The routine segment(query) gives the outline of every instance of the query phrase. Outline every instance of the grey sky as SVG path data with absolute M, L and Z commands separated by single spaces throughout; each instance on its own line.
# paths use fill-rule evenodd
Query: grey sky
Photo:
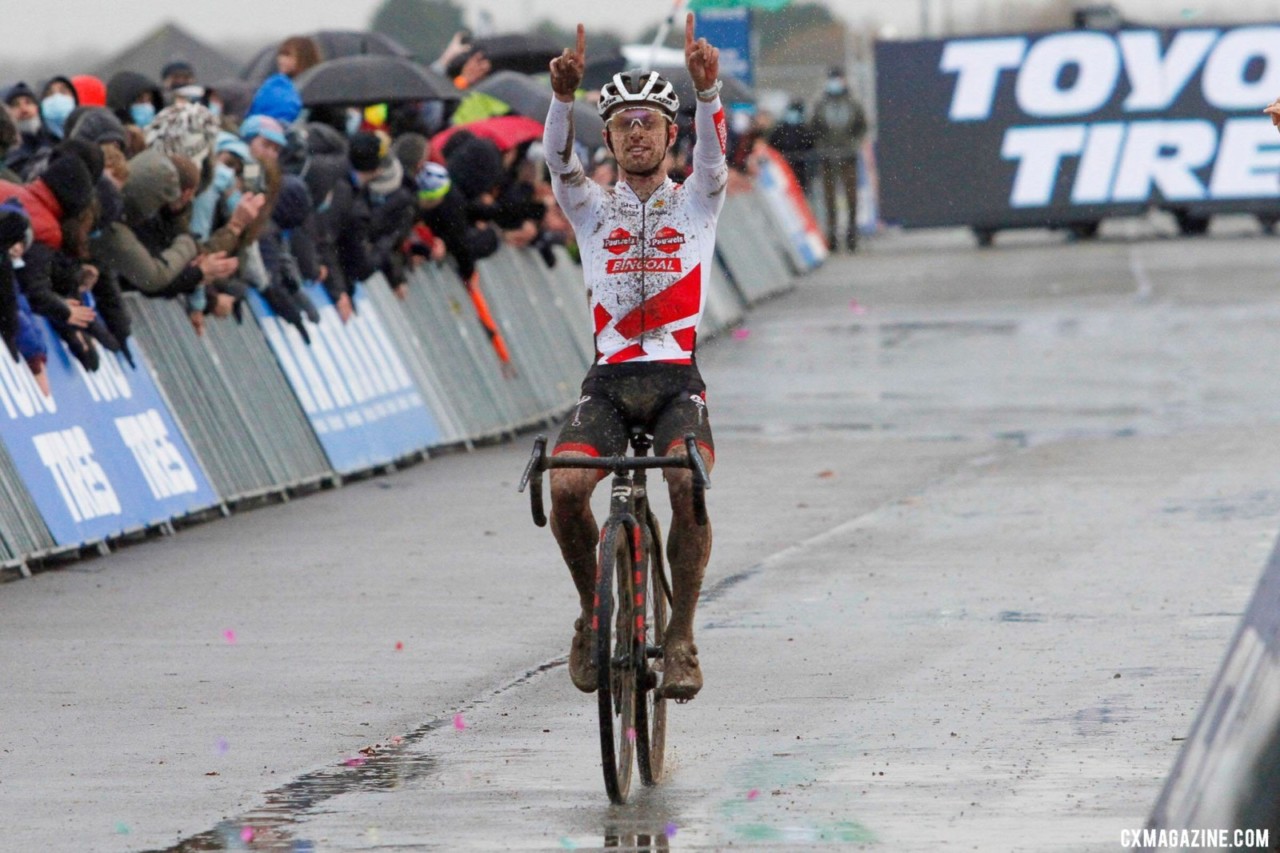
M 136 40 L 166 20 L 175 20 L 208 42 L 267 41 L 293 32 L 325 28 L 363 28 L 381 0 L 186 0 L 177 4 L 168 0 L 4 0 L 5 54 L 11 58 L 60 57 L 86 48 L 96 54 L 111 53 Z M 513 30 L 544 17 L 566 24 L 580 20 L 590 28 L 612 28 L 628 36 L 662 18 L 671 8 L 672 0 L 631 0 L 622 4 L 592 0 L 459 0 L 473 18 L 486 11 L 500 30 Z M 983 8 L 996 13 L 1004 7 L 1035 5 L 1045 0 L 828 0 L 827 5 L 839 16 L 856 24 L 874 20 L 907 37 L 917 34 L 922 1 L 930 3 L 935 23 L 943 19 L 946 6 L 957 19 Z M 1135 19 L 1166 22 L 1183 19 L 1280 20 L 1280 0 L 1118 0 L 1123 13 Z

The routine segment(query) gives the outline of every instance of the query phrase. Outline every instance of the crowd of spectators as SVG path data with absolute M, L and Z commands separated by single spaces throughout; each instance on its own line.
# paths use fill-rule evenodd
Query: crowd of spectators
M 0 335 L 13 358 L 25 359 L 45 394 L 50 393 L 45 365 L 50 344 L 35 316 L 44 316 L 86 370 L 97 370 L 103 349 L 132 360 L 127 291 L 183 302 L 194 334 L 203 334 L 208 323 L 242 316 L 243 303 L 252 290 L 309 342 L 309 326 L 321 318 L 303 283 L 321 284 L 344 323 L 355 314 L 354 286 L 380 272 L 400 297 L 407 295 L 412 269 L 423 264 L 446 264 L 470 294 L 502 360 L 509 358 L 477 284 L 476 262 L 506 245 L 535 247 L 549 265 L 572 232 L 554 206 L 535 141 L 507 147 L 452 123 L 459 101 L 305 109 L 294 80 L 325 57 L 310 38 L 293 36 L 278 46 L 275 73 L 246 95 L 234 87 L 206 87 L 188 62 L 171 62 L 155 78 L 124 71 L 106 81 L 87 75 L 54 77 L 35 88 L 20 80 L 2 89 L 5 110 L 0 110 Z M 489 72 L 483 56 L 471 51 L 456 69 L 463 87 Z M 452 128 L 446 145 L 433 146 L 433 136 Z M 442 67 L 461 54 L 456 45 L 439 60 Z

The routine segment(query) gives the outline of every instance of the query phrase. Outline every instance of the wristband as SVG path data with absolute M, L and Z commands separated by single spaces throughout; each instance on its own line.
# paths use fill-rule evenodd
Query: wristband
M 722 88 L 722 81 L 717 78 L 715 82 L 706 90 L 697 90 L 695 94 L 698 99 L 704 101 L 709 101 L 715 98 L 720 92 Z

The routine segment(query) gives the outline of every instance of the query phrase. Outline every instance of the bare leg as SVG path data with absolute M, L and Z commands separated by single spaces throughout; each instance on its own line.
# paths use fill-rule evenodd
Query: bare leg
M 710 521 L 705 525 L 699 525 L 694 516 L 692 496 L 692 473 L 686 470 L 669 469 L 666 474 L 673 514 L 668 541 L 668 560 L 671 567 L 673 587 L 673 602 L 671 618 L 667 632 L 667 638 L 692 642 L 694 617 L 712 544 L 712 532 Z M 670 450 L 671 455 L 684 455 L 686 451 L 681 447 Z M 703 453 L 708 472 L 713 466 L 713 460 Z
M 583 614 L 590 614 L 593 608 L 594 590 L 596 579 L 596 549 L 599 532 L 590 504 L 590 498 L 599 479 L 598 472 L 590 470 L 554 469 L 550 473 L 552 508 L 550 525 L 579 595 Z M 580 453 L 565 452 L 561 456 L 584 456 Z

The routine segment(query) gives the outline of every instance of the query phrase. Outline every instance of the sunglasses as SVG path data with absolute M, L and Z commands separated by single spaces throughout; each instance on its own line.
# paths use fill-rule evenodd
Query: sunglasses
M 617 133 L 621 133 L 639 129 L 644 132 L 649 133 L 665 128 L 667 120 L 665 116 L 659 111 L 647 108 L 631 108 L 619 112 L 610 117 L 607 124 L 609 131 Z

